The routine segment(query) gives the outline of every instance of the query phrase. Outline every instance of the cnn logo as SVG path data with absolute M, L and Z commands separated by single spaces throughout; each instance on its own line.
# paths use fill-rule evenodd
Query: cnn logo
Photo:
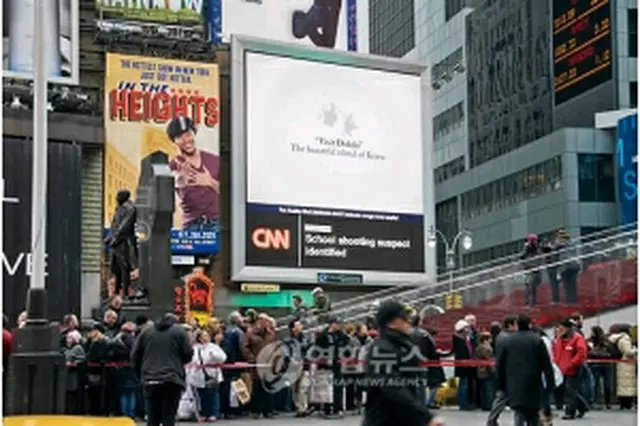
M 260 249 L 267 250 L 289 250 L 291 246 L 290 231 L 277 229 L 274 230 L 266 228 L 256 228 L 252 234 L 252 241 L 254 246 Z

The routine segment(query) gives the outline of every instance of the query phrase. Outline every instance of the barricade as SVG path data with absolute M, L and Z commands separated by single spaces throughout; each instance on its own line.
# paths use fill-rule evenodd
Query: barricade
M 105 362 L 103 363 L 67 363 L 68 372 L 67 395 L 67 414 L 85 414 L 103 416 L 118 413 L 117 396 L 117 384 L 113 381 L 118 368 L 132 368 L 129 363 L 121 363 Z M 434 367 L 478 367 L 495 365 L 495 359 L 479 360 L 462 360 L 445 359 L 437 361 L 425 361 L 420 364 L 425 368 Z M 273 367 L 268 364 L 229 363 L 227 364 L 189 364 L 189 368 L 218 367 L 228 371 L 248 372 L 257 367 Z M 612 365 L 612 376 L 611 387 L 615 390 L 615 366 L 619 364 L 637 364 L 637 359 L 588 359 L 587 364 Z M 363 361 L 352 358 L 344 358 L 335 361 L 345 367 L 363 363 Z M 455 388 L 454 379 L 450 379 L 440 387 L 444 390 Z M 329 364 L 328 360 L 317 359 L 308 364 L 316 366 Z

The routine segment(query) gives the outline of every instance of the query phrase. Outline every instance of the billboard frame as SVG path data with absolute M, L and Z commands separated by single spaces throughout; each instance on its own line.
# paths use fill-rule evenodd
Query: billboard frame
M 435 276 L 435 250 L 425 249 L 425 273 L 386 272 L 378 271 L 278 267 L 248 266 L 246 260 L 246 239 L 247 167 L 247 138 L 245 78 L 245 52 L 251 52 L 302 60 L 420 76 L 421 98 L 423 169 L 423 187 L 424 195 L 423 224 L 425 237 L 430 226 L 435 221 L 434 186 L 432 175 L 432 105 L 431 72 L 430 67 L 423 63 L 358 53 L 319 48 L 311 48 L 303 45 L 271 41 L 254 37 L 233 35 L 231 39 L 231 135 L 231 209 L 233 220 L 231 228 L 231 269 L 230 273 L 232 281 L 294 283 L 316 284 L 318 273 L 340 273 L 361 274 L 363 278 L 363 285 L 385 285 L 412 284 Z
M 79 29 L 80 21 L 80 0 L 71 0 L 72 50 L 71 77 L 48 77 L 47 80 L 50 83 L 54 83 L 64 85 L 80 85 L 80 68 L 79 66 L 80 56 L 79 52 L 80 48 L 80 33 Z M 22 79 L 30 81 L 33 81 L 33 73 L 17 72 L 3 69 L 3 78 L 9 78 Z

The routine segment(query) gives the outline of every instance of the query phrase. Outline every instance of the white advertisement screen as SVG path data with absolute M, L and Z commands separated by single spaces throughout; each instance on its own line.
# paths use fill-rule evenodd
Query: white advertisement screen
M 423 214 L 422 151 L 420 105 L 420 77 L 253 53 L 248 53 L 246 59 L 247 102 L 248 202 L 365 211 Z
M 398 270 L 409 272 L 424 271 L 423 228 L 424 205 L 423 164 L 423 144 L 421 114 L 421 81 L 419 76 L 247 52 L 245 58 L 246 171 L 247 189 L 248 262 L 264 266 L 275 262 L 280 267 L 285 256 L 293 267 L 333 267 L 344 269 Z M 295 235 L 296 243 L 291 243 L 291 235 Z

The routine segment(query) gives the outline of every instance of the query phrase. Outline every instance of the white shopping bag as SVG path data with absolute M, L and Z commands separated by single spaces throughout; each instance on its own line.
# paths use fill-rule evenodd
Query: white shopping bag
M 182 394 L 179 404 L 177 415 L 178 420 L 190 420 L 196 417 L 199 409 L 199 402 L 195 391 L 192 386 L 187 386 L 186 390 Z
M 326 370 L 318 370 L 311 376 L 310 397 L 310 402 L 317 404 L 329 404 L 333 403 L 333 372 Z

